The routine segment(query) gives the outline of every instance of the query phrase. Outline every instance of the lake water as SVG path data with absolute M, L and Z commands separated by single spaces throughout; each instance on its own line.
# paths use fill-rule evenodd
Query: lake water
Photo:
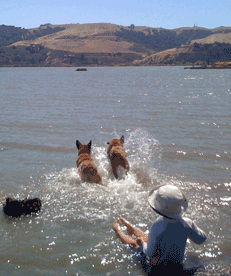
M 133 256 L 133 251 L 117 238 L 112 228 L 113 221 L 122 215 L 144 231 L 148 230 L 152 224 L 158 217 L 147 204 L 147 197 L 150 190 L 157 185 L 171 183 L 181 188 L 187 196 L 190 204 L 185 215 L 194 220 L 208 235 L 207 241 L 199 246 L 189 242 L 186 249 L 185 262 L 186 267 L 203 265 L 205 270 L 198 275 L 229 275 L 229 266 L 231 262 L 231 94 L 231 70 L 185 70 L 181 67 L 140 67 L 130 68 L 88 68 L 88 72 L 76 72 L 74 68 L 0 68 L 0 157 L 0 197 L 2 204 L 8 195 L 19 199 L 27 197 L 40 197 L 42 201 L 42 209 L 39 215 L 17 219 L 7 219 L 1 211 L 0 216 L 0 275 L 143 275 L 143 271 Z M 75 145 L 76 139 L 85 144 L 92 140 L 92 153 L 106 187 L 81 182 L 76 166 L 77 150 Z M 114 180 L 106 154 L 107 146 L 106 141 L 125 135 L 125 147 L 130 165 L 130 171 L 127 177 Z

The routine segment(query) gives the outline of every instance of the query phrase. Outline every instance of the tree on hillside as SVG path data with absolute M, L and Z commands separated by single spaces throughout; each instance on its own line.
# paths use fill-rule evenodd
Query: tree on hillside
M 44 23 L 46 24 L 41 24 L 40 27 L 53 25 L 50 23 Z

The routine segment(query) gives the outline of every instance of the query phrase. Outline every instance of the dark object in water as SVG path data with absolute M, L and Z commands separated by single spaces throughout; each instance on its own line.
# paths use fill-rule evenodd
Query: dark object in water
M 87 71 L 87 69 L 85 68 L 77 68 L 76 71 Z
M 6 202 L 7 203 L 3 204 L 3 210 L 6 215 L 10 217 L 20 217 L 23 215 L 27 215 L 37 213 L 39 210 L 40 212 L 41 204 L 41 200 L 38 198 L 29 199 L 25 198 L 24 200 L 16 200 L 8 197 L 7 199 L 6 197 Z
M 223 63 L 225 64 L 219 63 L 221 64 L 217 63 L 219 64 L 210 65 L 196 66 L 188 67 L 184 67 L 184 69 L 231 69 L 231 64 L 229 64 Z

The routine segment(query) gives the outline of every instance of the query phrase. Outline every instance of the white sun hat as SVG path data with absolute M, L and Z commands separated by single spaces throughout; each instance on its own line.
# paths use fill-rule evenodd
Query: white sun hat
M 155 188 L 149 193 L 148 202 L 151 207 L 158 213 L 161 215 L 171 219 L 177 219 L 181 218 L 181 216 L 186 210 L 188 206 L 188 202 L 186 197 L 182 191 L 177 187 L 172 185 L 166 184 L 168 185 L 162 185 Z

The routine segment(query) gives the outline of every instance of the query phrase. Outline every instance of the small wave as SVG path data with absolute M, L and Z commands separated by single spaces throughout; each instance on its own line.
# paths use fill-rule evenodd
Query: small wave
M 3 149 L 8 149 L 15 148 L 20 149 L 35 150 L 39 150 L 49 152 L 73 152 L 73 149 L 69 149 L 61 147 L 42 146 L 38 145 L 25 144 L 21 143 L 11 142 L 7 142 L 5 143 L 0 143 L 0 147 Z

